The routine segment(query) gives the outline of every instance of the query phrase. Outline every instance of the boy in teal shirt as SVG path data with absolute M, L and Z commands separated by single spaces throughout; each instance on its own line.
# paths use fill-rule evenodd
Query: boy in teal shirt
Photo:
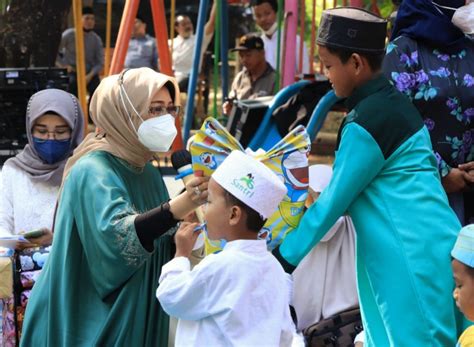
M 305 255 L 314 247 L 341 215 L 347 211 L 352 218 L 357 234 L 357 281 L 367 346 L 455 346 L 457 335 L 456 310 L 451 293 L 454 286 L 450 264 L 450 253 L 461 225 L 449 206 L 439 178 L 428 132 L 419 113 L 407 98 L 398 92 L 380 72 L 385 47 L 386 21 L 366 11 L 353 8 L 335 8 L 323 12 L 317 40 L 320 56 L 336 94 L 345 99 L 349 113 L 340 128 L 332 180 L 315 204 L 306 212 L 299 225 L 274 252 L 286 270 L 291 273 Z

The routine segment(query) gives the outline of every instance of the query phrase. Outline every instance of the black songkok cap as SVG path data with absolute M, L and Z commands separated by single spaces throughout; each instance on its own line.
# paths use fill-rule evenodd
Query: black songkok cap
M 362 9 L 350 7 L 339 7 L 323 11 L 317 37 L 317 44 L 324 46 L 328 45 L 335 47 L 357 51 L 358 52 L 376 54 L 383 53 L 385 49 L 385 45 L 387 26 L 387 21 L 382 18 Z
M 84 15 L 88 14 L 92 14 L 92 15 L 94 14 L 93 9 L 93 8 L 89 6 L 86 6 L 82 8 L 82 14 Z

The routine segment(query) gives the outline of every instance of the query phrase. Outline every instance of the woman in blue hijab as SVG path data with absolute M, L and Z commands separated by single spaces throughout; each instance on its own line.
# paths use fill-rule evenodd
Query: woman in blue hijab
M 399 8 L 394 28 L 383 66 L 384 73 L 400 91 L 409 97 L 420 112 L 431 135 L 432 145 L 437 159 L 440 176 L 451 205 L 463 225 L 473 223 L 474 213 L 474 142 L 474 130 L 472 125 L 474 121 L 474 43 L 469 36 L 474 30 L 474 21 L 465 20 L 474 10 L 474 6 L 470 5 L 464 0 L 404 0 Z

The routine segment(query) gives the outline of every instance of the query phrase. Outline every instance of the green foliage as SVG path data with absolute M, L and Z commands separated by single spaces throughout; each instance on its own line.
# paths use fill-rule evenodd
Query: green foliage
M 380 0 L 377 3 L 382 17 L 387 18 L 389 17 L 393 10 L 393 6 L 391 0 L 384 0 L 380 1 Z
M 11 1 L 12 0 L 0 0 L 0 15 L 3 15 L 6 11 L 7 8 Z
M 311 42 L 311 26 L 313 7 L 313 0 L 305 0 L 305 11 L 306 15 L 305 22 L 305 33 L 304 40 L 309 49 Z M 391 0 L 377 0 L 377 5 L 379 10 L 382 17 L 387 18 L 391 14 L 393 6 Z M 324 0 L 316 0 L 316 22 L 318 26 L 320 19 L 323 8 L 323 4 Z M 370 11 L 371 7 L 372 1 L 368 0 L 364 0 L 364 8 Z M 333 8 L 334 0 L 326 0 L 326 8 Z M 338 6 L 343 6 L 344 0 L 336 0 Z M 347 0 L 348 6 L 351 0 Z

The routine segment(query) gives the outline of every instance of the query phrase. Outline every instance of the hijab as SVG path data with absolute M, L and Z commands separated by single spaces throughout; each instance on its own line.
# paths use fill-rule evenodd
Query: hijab
M 60 186 L 65 165 L 68 158 L 74 149 L 82 141 L 84 128 L 84 116 L 78 101 L 75 96 L 62 90 L 56 89 L 45 89 L 34 94 L 29 100 L 26 112 L 26 131 L 28 143 L 22 151 L 14 157 L 6 161 L 5 165 L 11 165 L 25 172 L 35 182 L 42 182 L 54 186 Z M 32 128 L 38 118 L 47 113 L 55 113 L 65 120 L 67 124 L 71 129 L 71 142 L 70 151 L 63 160 L 50 164 L 46 163 L 38 154 L 33 143 Z
M 167 87 L 175 104 L 179 105 L 179 88 L 174 78 L 157 72 L 149 68 L 138 68 L 134 69 L 124 70 L 121 74 L 108 76 L 102 80 L 92 97 L 90 108 L 90 115 L 98 130 L 93 134 L 89 134 L 80 146 L 74 151 L 74 155 L 67 161 L 64 177 L 68 175 L 73 165 L 82 157 L 92 151 L 105 151 L 123 160 L 135 167 L 142 168 L 152 157 L 153 153 L 139 141 L 136 130 L 142 122 L 141 118 L 147 114 L 150 103 L 155 93 L 163 87 Z M 135 113 L 135 109 L 140 116 Z
M 394 29 L 391 38 L 391 42 L 400 36 L 406 36 L 418 41 L 424 42 L 430 46 L 451 53 L 457 53 L 465 46 L 468 40 L 462 31 L 450 21 L 454 12 L 449 10 L 445 10 L 434 5 L 432 0 L 403 0 L 398 11 Z M 448 6 L 457 8 L 465 4 L 465 0 L 457 0 L 451 1 L 441 0 L 437 0 L 436 3 L 443 6 Z

